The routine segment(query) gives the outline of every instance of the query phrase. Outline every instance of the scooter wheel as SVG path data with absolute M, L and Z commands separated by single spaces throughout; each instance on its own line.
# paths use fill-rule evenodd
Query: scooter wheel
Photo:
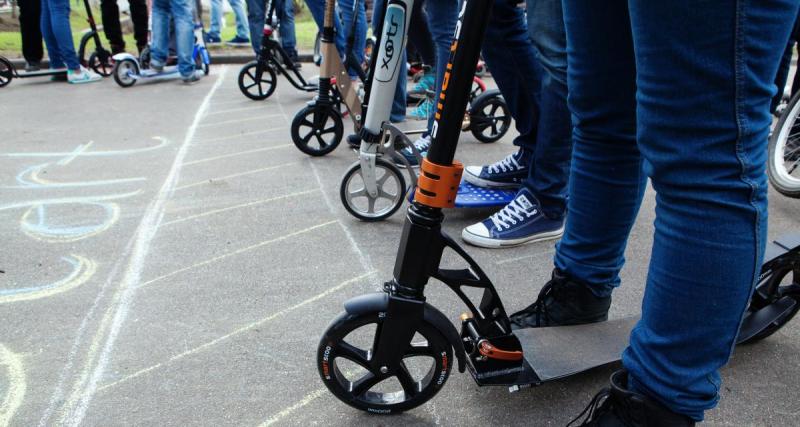
M 297 113 L 291 124 L 291 136 L 294 143 L 302 152 L 312 156 L 323 156 L 333 151 L 341 142 L 343 135 L 343 127 L 342 118 L 339 112 L 329 105 L 312 104 L 305 107 Z
M 764 339 L 774 334 L 793 319 L 800 309 L 800 261 L 795 261 L 795 268 L 789 268 L 785 270 L 774 274 L 778 275 L 770 280 L 778 284 L 768 295 L 770 301 L 777 301 L 787 297 L 794 299 L 794 305 L 785 313 L 762 330 L 750 338 L 739 344 L 750 344 Z M 762 290 L 758 289 L 755 292 L 748 311 L 752 311 L 757 310 L 769 303 L 763 300 Z M 789 282 L 786 284 L 780 285 L 783 282 Z
M 0 87 L 3 87 L 9 84 L 13 78 L 14 74 L 14 69 L 12 64 L 7 59 L 0 57 Z
M 131 59 L 124 59 L 115 63 L 113 71 L 113 76 L 116 83 L 122 87 L 126 88 L 132 86 L 137 82 L 133 75 L 139 73 L 138 67 L 135 61 Z
M 363 221 L 378 221 L 386 219 L 393 214 L 402 206 L 406 192 L 406 184 L 401 171 L 393 164 L 381 158 L 376 158 L 376 181 L 377 193 L 374 198 L 368 193 L 360 162 L 355 163 L 345 172 L 340 187 L 340 198 L 346 210 L 355 217 Z
M 473 82 L 471 88 L 469 99 L 470 102 L 474 101 L 476 98 L 485 92 L 487 88 L 485 83 L 478 77 L 474 75 Z
M 475 99 L 470 108 L 470 129 L 474 137 L 481 142 L 486 143 L 492 143 L 497 141 L 503 137 L 509 129 L 511 124 L 511 114 L 502 96 L 496 91 L 487 91 Z
M 88 59 L 88 64 L 91 69 L 98 74 L 104 77 L 108 77 L 112 75 L 114 67 L 110 52 L 102 50 L 104 51 L 96 51 L 91 54 Z
M 440 331 L 429 323 L 424 322 L 419 325 L 402 358 L 396 366 L 378 366 L 371 360 L 375 350 L 374 345 L 378 340 L 385 313 L 374 312 L 361 314 L 350 314 L 345 312 L 338 316 L 327 329 L 321 339 L 317 354 L 319 374 L 326 387 L 341 401 L 355 408 L 375 414 L 389 414 L 402 412 L 416 407 L 431 399 L 443 386 L 449 376 L 452 364 L 452 347 Z
M 240 71 L 238 78 L 238 83 L 240 91 L 247 97 L 253 100 L 265 100 L 274 92 L 277 82 L 277 78 L 274 70 L 269 66 L 261 66 L 257 60 L 245 64 Z
M 208 52 L 204 48 L 200 48 L 197 52 L 194 59 L 195 63 L 195 68 L 202 71 L 205 76 L 209 75 L 210 71 L 210 67 L 209 62 L 207 62 L 205 58 L 208 57 Z

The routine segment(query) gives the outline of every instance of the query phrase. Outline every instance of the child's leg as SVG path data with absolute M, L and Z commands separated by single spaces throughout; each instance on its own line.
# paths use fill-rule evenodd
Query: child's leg
M 176 45 L 178 60 L 178 67 L 181 75 L 185 77 L 191 75 L 194 71 L 195 67 L 192 55 L 194 43 L 193 29 L 194 25 L 193 20 L 192 13 L 194 5 L 189 0 L 170 0 L 170 6 L 175 25 Z
M 151 53 L 151 60 L 158 65 L 163 65 L 166 61 L 168 53 L 169 39 L 170 30 L 169 25 L 170 21 L 168 0 L 153 0 L 152 7 L 152 30 Z
M 56 51 L 59 58 L 70 70 L 80 70 L 80 64 L 74 48 L 71 30 L 69 20 L 70 9 L 69 0 L 47 0 L 43 5 L 43 10 L 45 5 L 49 8 L 48 12 L 49 22 L 46 24 L 50 26 L 49 30 L 52 37 L 51 43 L 54 41 L 55 46 L 47 45 L 50 52 Z
M 61 58 L 58 48 L 58 44 L 52 29 L 50 14 L 49 0 L 41 0 L 41 8 L 40 25 L 43 37 L 47 48 L 51 69 L 64 68 L 65 64 Z

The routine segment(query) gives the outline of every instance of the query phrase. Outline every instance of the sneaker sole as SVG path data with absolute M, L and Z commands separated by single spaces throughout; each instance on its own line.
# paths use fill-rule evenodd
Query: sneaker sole
M 92 79 L 87 80 L 73 81 L 68 81 L 69 84 L 82 84 L 93 83 L 102 81 L 102 77 L 101 79 L 96 79 L 92 80 Z
M 486 188 L 513 189 L 517 189 L 521 187 L 521 184 L 517 184 L 501 183 L 493 181 L 483 179 L 470 173 L 465 171 L 463 178 L 468 182 L 476 186 Z
M 564 228 L 563 225 L 560 229 L 523 238 L 502 240 L 484 237 L 475 235 L 467 231 L 466 229 L 462 230 L 462 239 L 466 242 L 474 246 L 493 249 L 494 248 L 505 248 L 519 246 L 524 244 L 544 241 L 557 239 L 563 236 Z

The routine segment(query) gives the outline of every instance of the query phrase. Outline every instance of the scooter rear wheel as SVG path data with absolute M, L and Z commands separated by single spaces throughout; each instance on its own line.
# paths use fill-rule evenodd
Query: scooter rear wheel
M 113 71 L 113 76 L 116 83 L 124 88 L 131 87 L 136 83 L 136 79 L 131 74 L 139 74 L 138 66 L 134 60 L 130 59 L 124 59 L 115 63 Z
M 111 53 L 104 50 L 97 50 L 90 55 L 88 59 L 88 64 L 91 69 L 98 74 L 104 77 L 112 76 L 114 66 Z
M 376 181 L 377 193 L 376 197 L 371 197 L 367 191 L 360 162 L 354 163 L 343 176 L 340 188 L 340 198 L 345 208 L 350 214 L 363 221 L 381 221 L 392 215 L 402 206 L 406 192 L 406 184 L 401 171 L 393 164 L 381 158 L 376 158 Z
M 341 114 L 334 109 L 334 105 L 310 104 L 297 113 L 291 124 L 291 136 L 294 143 L 302 152 L 312 156 L 323 156 L 335 150 L 343 138 L 343 126 Z
M 746 344 L 757 342 L 764 339 L 774 334 L 793 319 L 800 310 L 800 263 L 798 263 L 795 268 L 776 273 L 780 275 L 774 279 L 780 282 L 791 282 L 787 284 L 776 286 L 775 290 L 773 291 L 774 295 L 768 295 L 769 299 L 774 302 L 787 297 L 794 299 L 794 306 L 787 312 L 752 337 L 741 343 Z M 760 291 L 758 288 L 754 294 L 753 301 L 748 309 L 749 311 L 761 309 L 765 304 L 765 302 L 754 303 L 760 298 Z
M 418 328 L 398 366 L 377 366 L 372 359 L 381 329 L 384 313 L 373 312 L 361 314 L 343 313 L 334 320 L 322 336 L 318 349 L 318 371 L 327 388 L 341 401 L 355 408 L 377 414 L 399 413 L 416 407 L 430 400 L 443 386 L 449 376 L 452 363 L 452 347 L 440 331 L 431 324 L 423 322 Z
M 7 59 L 0 57 L 0 87 L 4 87 L 10 83 L 14 76 L 14 69 L 12 64 Z
M 492 143 L 497 141 L 503 137 L 509 129 L 511 124 L 511 114 L 502 96 L 497 91 L 487 91 L 476 98 L 470 107 L 470 129 L 474 137 L 481 142 L 486 143 Z
M 239 89 L 244 95 L 250 99 L 259 101 L 267 99 L 275 90 L 277 83 L 277 78 L 274 70 L 269 66 L 260 66 L 258 61 L 254 60 L 244 65 L 240 71 L 238 78 Z M 259 74 L 259 68 L 261 68 L 261 72 Z

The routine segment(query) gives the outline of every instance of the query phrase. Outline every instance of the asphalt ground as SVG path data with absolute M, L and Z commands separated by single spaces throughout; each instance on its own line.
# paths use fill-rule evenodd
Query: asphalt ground
M 0 91 L 0 409 L 0 425 L 252 425 L 565 425 L 604 386 L 614 365 L 510 395 L 506 388 L 478 388 L 469 375 L 453 372 L 444 389 L 429 403 L 402 415 L 384 417 L 364 414 L 339 402 L 323 387 L 314 364 L 318 338 L 347 298 L 377 289 L 391 275 L 403 218 L 402 211 L 381 223 L 362 223 L 345 212 L 338 195 L 341 175 L 357 156 L 343 145 L 327 157 L 309 158 L 291 144 L 288 123 L 312 96 L 292 88 L 282 77 L 271 99 L 259 103 L 242 97 L 236 86 L 237 66 L 215 66 L 211 76 L 190 87 L 167 81 L 121 89 L 111 80 L 82 87 L 50 83 L 42 79 L 16 80 Z M 739 347 L 725 372 L 720 407 L 708 413 L 708 425 L 796 425 L 800 409 L 800 327 L 796 321 L 758 345 Z M 468 248 L 495 283 L 510 312 L 529 304 L 550 275 L 553 241 L 504 250 Z M 652 240 L 655 195 L 649 190 L 630 239 L 622 287 L 615 293 L 611 318 L 638 313 Z M 800 202 L 770 192 L 770 238 L 800 228 Z M 457 157 L 467 165 L 496 161 L 511 151 L 511 134 L 496 144 L 482 144 L 464 133 Z M 433 283 L 427 290 L 428 300 L 455 322 L 464 307 L 446 287 Z M 445 228 L 456 237 L 464 226 L 484 218 L 490 210 L 449 210 Z M 305 74 L 315 71 L 306 63 Z

